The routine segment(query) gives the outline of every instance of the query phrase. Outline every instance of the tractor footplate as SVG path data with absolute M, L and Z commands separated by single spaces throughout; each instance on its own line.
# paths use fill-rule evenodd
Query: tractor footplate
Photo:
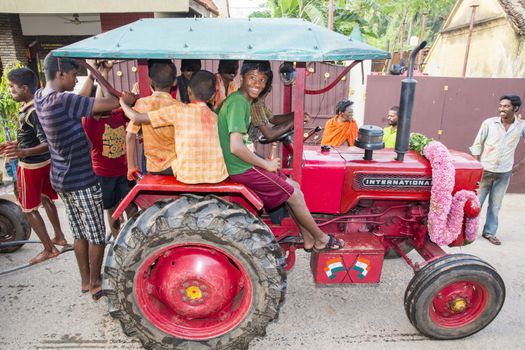
M 385 249 L 377 237 L 370 233 L 349 233 L 351 234 L 336 235 L 336 237 L 345 241 L 345 245 L 342 249 L 319 253 L 312 253 L 310 265 L 313 273 L 315 282 L 319 284 L 342 284 L 365 283 L 376 283 L 380 282 L 383 261 Z

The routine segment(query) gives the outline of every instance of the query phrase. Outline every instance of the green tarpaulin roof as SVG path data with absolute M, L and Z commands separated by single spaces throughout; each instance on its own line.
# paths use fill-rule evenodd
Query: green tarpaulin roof
M 381 59 L 390 57 L 388 53 L 301 19 L 228 19 L 206 18 L 159 18 L 155 19 L 144 19 L 55 50 L 55 55 L 62 57 L 130 59 L 168 58 L 173 59 L 253 59 L 299 61 L 323 61 Z

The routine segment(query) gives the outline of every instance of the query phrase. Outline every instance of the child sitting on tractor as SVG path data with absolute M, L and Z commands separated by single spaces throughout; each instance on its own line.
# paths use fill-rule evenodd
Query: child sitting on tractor
M 341 146 L 346 142 L 349 146 L 354 146 L 358 131 L 357 124 L 353 118 L 353 110 L 352 106 L 353 102 L 349 100 L 342 100 L 337 103 L 336 108 L 336 114 L 334 117 L 327 121 L 323 137 L 320 145 L 326 145 L 334 147 Z
M 133 109 L 121 100 L 121 105 L 125 113 L 134 123 L 143 125 L 152 123 L 150 127 L 154 128 L 172 126 L 174 131 L 175 145 L 173 149 L 176 155 L 176 165 L 174 169 L 174 174 L 180 182 L 191 184 L 202 183 L 219 183 L 228 177 L 218 137 L 217 122 L 217 115 L 205 104 L 212 99 L 215 93 L 215 82 L 214 75 L 210 72 L 202 70 L 193 74 L 188 87 L 188 94 L 192 102 L 188 104 L 179 103 L 145 114 Z
M 146 168 L 148 172 L 154 174 L 173 175 L 176 164 L 175 143 L 173 126 L 169 125 L 161 128 L 154 128 L 149 125 L 137 125 L 132 121 L 128 124 L 126 137 L 128 172 L 128 180 L 134 180 L 134 174 L 140 173 L 135 161 L 137 134 L 142 130 L 143 143 L 144 147 L 144 155 L 146 159 Z M 140 113 L 146 113 L 157 109 L 179 103 L 169 94 L 176 77 L 176 68 L 171 60 L 148 60 L 149 76 L 153 90 L 152 95 L 138 99 L 134 108 Z
M 345 242 L 321 231 L 315 222 L 307 207 L 298 184 L 279 172 L 280 158 L 275 158 L 270 160 L 261 158 L 249 150 L 246 145 L 246 138 L 251 122 L 250 110 L 252 104 L 270 82 L 271 72 L 268 62 L 264 61 L 244 61 L 241 71 L 241 85 L 239 90 L 231 94 L 225 101 L 219 111 L 219 135 L 222 149 L 227 168 L 231 179 L 246 186 L 256 193 L 262 200 L 266 208 L 270 210 L 278 207 L 286 203 L 290 209 L 290 213 L 301 231 L 304 241 L 304 247 L 306 251 L 324 251 L 341 249 Z

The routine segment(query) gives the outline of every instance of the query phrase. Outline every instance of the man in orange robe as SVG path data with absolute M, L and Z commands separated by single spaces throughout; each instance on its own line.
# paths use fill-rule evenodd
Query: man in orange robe
M 321 145 L 336 146 L 342 146 L 346 141 L 349 147 L 354 145 L 358 130 L 357 124 L 353 118 L 353 110 L 352 106 L 353 102 L 349 100 L 341 100 L 336 107 L 336 115 L 326 123 Z

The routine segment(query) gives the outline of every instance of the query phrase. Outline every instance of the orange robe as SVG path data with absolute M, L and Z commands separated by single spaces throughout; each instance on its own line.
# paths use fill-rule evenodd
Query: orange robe
M 335 116 L 326 123 L 321 145 L 337 146 L 341 146 L 346 140 L 349 146 L 353 146 L 358 132 L 357 123 L 352 119 L 351 121 L 341 122 L 337 121 L 337 116 Z

